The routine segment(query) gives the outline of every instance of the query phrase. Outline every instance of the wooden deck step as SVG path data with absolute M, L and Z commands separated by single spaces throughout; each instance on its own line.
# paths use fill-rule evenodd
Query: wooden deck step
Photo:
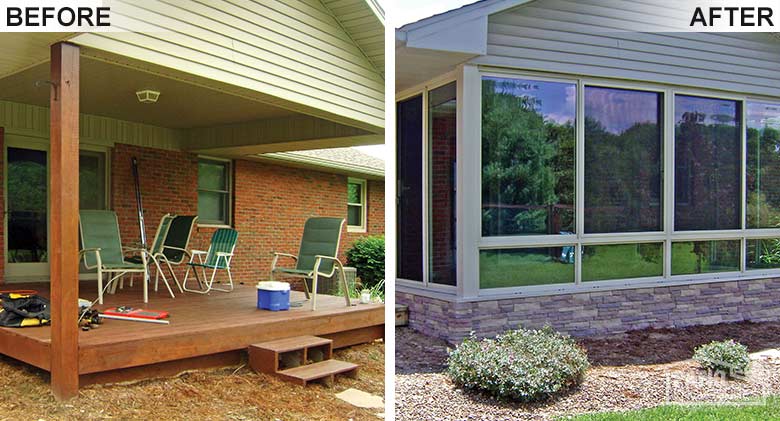
M 285 380 L 304 386 L 313 381 L 321 380 L 325 380 L 328 384 L 333 382 L 335 375 L 342 374 L 357 375 L 358 365 L 343 361 L 330 359 L 323 361 L 284 370 L 276 373 Z
M 302 336 L 298 336 L 250 345 L 251 347 L 264 348 L 264 349 L 278 353 L 282 353 L 301 349 L 328 345 L 332 343 L 332 340 L 315 336 L 307 335 Z
M 249 361 L 251 367 L 258 372 L 272 374 L 283 370 L 305 365 L 311 362 L 317 362 L 332 359 L 332 340 L 315 336 L 306 335 L 287 338 L 261 343 L 253 344 L 248 347 Z

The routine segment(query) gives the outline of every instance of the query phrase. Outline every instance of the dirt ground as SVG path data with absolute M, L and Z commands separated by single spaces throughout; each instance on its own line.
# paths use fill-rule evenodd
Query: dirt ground
M 525 405 L 500 402 L 478 393 L 464 391 L 452 384 L 445 373 L 448 343 L 422 335 L 408 328 L 396 329 L 396 420 L 549 420 L 561 416 L 592 412 L 646 408 L 666 403 L 721 402 L 780 394 L 780 359 L 775 357 L 752 360 L 748 376 L 741 380 L 725 380 L 710 376 L 690 359 L 696 346 L 715 340 L 734 339 L 747 345 L 750 352 L 780 348 L 780 323 L 754 323 L 745 322 L 676 329 L 650 329 L 615 335 L 577 340 L 587 351 L 591 365 L 581 385 L 563 396 L 545 403 Z
M 331 389 L 315 383 L 305 388 L 280 381 L 274 377 L 255 373 L 247 366 L 185 372 L 175 377 L 149 380 L 126 384 L 88 386 L 82 389 L 78 398 L 64 403 L 57 402 L 49 392 L 48 373 L 8 358 L 0 357 L 0 421 L 7 420 L 232 420 L 377 420 L 377 411 L 360 409 L 338 399 L 334 395 L 350 387 L 384 397 L 384 342 L 376 342 L 335 351 L 333 357 L 361 365 L 357 379 L 340 376 Z

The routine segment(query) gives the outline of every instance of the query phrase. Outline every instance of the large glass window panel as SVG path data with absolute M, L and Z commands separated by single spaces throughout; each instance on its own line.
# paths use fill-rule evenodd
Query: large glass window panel
M 88 151 L 81 151 L 79 157 L 79 197 L 80 209 L 93 209 L 102 210 L 106 208 L 106 180 L 105 155 L 104 153 Z
M 592 281 L 649 277 L 658 277 L 663 276 L 663 243 L 645 243 L 641 244 L 601 245 L 583 246 L 582 269 L 582 281 Z
M 772 239 L 749 239 L 746 241 L 747 247 L 747 269 L 775 269 L 780 268 L 780 238 L 774 238 Z
M 480 288 L 485 289 L 507 287 L 570 283 L 574 283 L 574 271 L 575 245 L 570 246 L 489 250 L 480 250 Z
M 553 234 L 574 233 L 575 173 L 575 140 L 576 84 L 492 77 L 482 77 L 482 236 L 497 236 Z
M 585 90 L 585 196 L 584 225 L 586 233 L 662 231 L 663 142 L 662 131 L 663 97 L 661 93 L 588 86 Z
M 740 254 L 741 242 L 737 240 L 724 240 L 722 241 L 700 241 L 676 242 L 672 244 L 672 275 L 695 274 L 702 273 L 740 271 Z
M 396 144 L 397 182 L 397 271 L 398 278 L 423 282 L 423 230 L 422 226 L 423 216 L 422 204 L 423 200 L 423 185 L 422 181 L 423 157 L 422 137 L 423 133 L 423 105 L 422 96 L 418 96 L 402 101 L 397 104 L 397 140 Z
M 747 187 L 746 228 L 780 228 L 780 103 L 748 102 L 746 114 L 747 138 L 747 166 L 746 171 Z
M 456 150 L 456 86 L 455 82 L 430 91 L 428 95 L 429 169 L 429 189 L 430 211 L 429 242 L 430 246 L 429 267 L 429 282 L 450 285 L 456 285 L 456 247 L 455 194 Z
M 46 151 L 9 147 L 7 151 L 7 237 L 8 263 L 36 263 L 48 261 L 47 251 L 48 247 L 47 229 L 48 219 L 47 207 L 48 201 L 48 188 L 47 155 Z
M 738 101 L 677 95 L 675 101 L 675 231 L 696 230 L 720 230 L 741 228 L 740 218 L 741 200 L 740 176 L 741 168 L 741 107 Z

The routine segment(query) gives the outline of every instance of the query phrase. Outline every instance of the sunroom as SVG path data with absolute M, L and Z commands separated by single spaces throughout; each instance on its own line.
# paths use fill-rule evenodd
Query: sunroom
M 604 18 L 600 21 L 624 32 L 605 33 L 575 11 L 598 14 L 595 5 L 562 11 L 552 2 L 483 2 L 405 26 L 397 31 L 397 80 L 398 276 L 398 301 L 409 305 L 412 326 L 454 341 L 473 331 L 486 336 L 519 325 L 545 325 L 582 335 L 639 328 L 778 317 L 780 310 L 768 297 L 778 297 L 780 266 L 780 105 L 779 42 L 768 34 L 653 34 L 630 32 L 630 22 Z M 462 48 L 450 42 L 449 29 L 456 26 L 472 40 Z M 564 17 L 569 19 L 565 30 L 555 21 Z

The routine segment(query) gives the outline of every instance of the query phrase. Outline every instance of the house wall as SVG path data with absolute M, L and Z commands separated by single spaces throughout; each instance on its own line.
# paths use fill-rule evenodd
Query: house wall
M 140 5 L 135 2 L 117 0 L 112 3 L 112 16 L 133 32 L 92 33 L 80 34 L 69 41 L 94 50 L 111 53 L 160 66 L 156 70 L 166 72 L 165 68 L 180 70 L 207 83 L 226 84 L 227 89 L 245 88 L 266 102 L 377 132 L 384 128 L 384 80 L 379 71 L 320 0 L 259 2 L 248 1 L 172 2 L 149 0 Z M 377 21 L 373 25 L 381 27 L 381 23 Z
M 296 254 L 305 220 L 312 216 L 334 216 L 347 218 L 347 176 L 237 159 L 233 164 L 233 226 L 240 233 L 233 266 L 234 281 L 252 283 L 269 278 L 273 250 Z M 152 241 L 161 217 L 166 213 L 188 215 L 197 214 L 198 156 L 192 153 L 116 143 L 110 151 L 110 208 L 117 212 L 123 244 L 128 244 L 139 241 L 138 220 L 130 157 L 136 157 L 138 161 L 147 235 L 148 241 Z M 384 234 L 384 182 L 370 180 L 368 184 L 367 233 L 348 233 L 345 225 L 339 256 L 346 265 L 345 251 L 361 236 Z M 197 227 L 190 245 L 191 249 L 206 250 L 215 227 Z M 0 268 L 4 268 L 4 249 L 0 249 Z M 184 267 L 177 272 L 183 277 Z M 0 241 L 4 232 L 0 226 Z M 0 171 L 4 164 L 0 158 Z M 0 192 L 0 205 L 4 195 Z M 0 284 L 3 277 L 0 270 Z
M 561 0 L 536 1 L 490 16 L 488 20 L 487 54 L 474 59 L 472 63 L 542 71 L 637 80 L 733 91 L 743 93 L 772 96 L 780 96 L 780 44 L 768 33 L 741 34 L 733 33 L 655 33 L 635 32 L 636 21 L 643 22 L 656 18 L 662 22 L 669 13 L 668 6 L 663 4 L 654 5 L 639 1 L 593 1 L 574 2 Z
M 268 279 L 274 251 L 296 254 L 299 246 L 305 220 L 314 216 L 334 216 L 346 218 L 347 208 L 347 176 L 237 159 L 233 164 L 233 227 L 240 233 L 232 270 L 234 281 L 251 283 Z M 197 214 L 197 155 L 185 152 L 154 149 L 117 143 L 112 151 L 112 166 L 111 183 L 112 209 L 117 212 L 124 243 L 138 240 L 139 234 L 130 158 L 134 155 L 138 159 L 145 216 L 147 239 L 153 239 L 160 219 L 166 212 L 187 215 Z M 339 256 L 346 263 L 345 251 L 361 236 L 384 234 L 384 185 L 382 181 L 368 181 L 368 195 L 367 233 L 348 233 L 345 224 Z M 190 245 L 190 249 L 207 250 L 214 227 L 197 227 Z
M 618 284 L 595 287 L 591 292 L 571 292 L 564 294 L 553 290 L 512 290 L 499 298 L 485 294 L 480 296 L 477 251 L 479 240 L 479 207 L 472 206 L 481 186 L 472 182 L 479 173 L 479 102 L 479 72 L 526 72 L 538 75 L 608 78 L 621 86 L 621 80 L 656 84 L 672 88 L 687 86 L 693 91 L 707 89 L 736 92 L 740 95 L 780 97 L 780 43 L 769 34 L 708 34 L 680 33 L 658 34 L 633 32 L 638 12 L 662 16 L 665 8 L 644 2 L 538 0 L 488 17 L 486 53 L 470 60 L 463 66 L 450 68 L 429 76 L 434 82 L 443 78 L 447 71 L 455 70 L 463 88 L 458 99 L 461 105 L 458 156 L 464 168 L 458 190 L 465 200 L 459 220 L 461 284 L 456 292 L 402 283 L 397 287 L 396 302 L 409 305 L 410 325 L 422 332 L 457 342 L 474 330 L 479 336 L 492 336 L 511 328 L 550 326 L 575 335 L 594 335 L 652 327 L 665 327 L 747 320 L 760 321 L 780 319 L 780 308 L 777 304 L 780 282 L 773 273 L 766 274 L 767 279 L 717 280 L 717 274 L 692 277 L 689 285 L 665 286 L 660 281 L 652 287 L 629 288 Z M 501 239 L 483 242 L 489 247 L 517 245 Z M 443 35 L 437 41 L 442 50 L 456 50 Z M 411 88 L 400 95 L 413 94 Z M 517 298 L 505 298 L 515 292 Z M 530 240 L 521 244 L 529 248 Z M 435 49 L 432 41 L 426 47 Z M 540 296 L 524 296 L 526 292 Z
M 514 327 L 539 328 L 548 325 L 557 330 L 576 336 L 600 335 L 646 328 L 662 328 L 744 321 L 775 321 L 780 319 L 780 278 L 747 281 L 736 281 L 650 288 L 627 289 L 586 293 L 516 298 L 474 302 L 459 302 L 402 292 L 396 293 L 396 303 L 409 306 L 409 326 L 428 335 L 438 337 L 457 344 L 474 331 L 479 337 L 491 337 Z

